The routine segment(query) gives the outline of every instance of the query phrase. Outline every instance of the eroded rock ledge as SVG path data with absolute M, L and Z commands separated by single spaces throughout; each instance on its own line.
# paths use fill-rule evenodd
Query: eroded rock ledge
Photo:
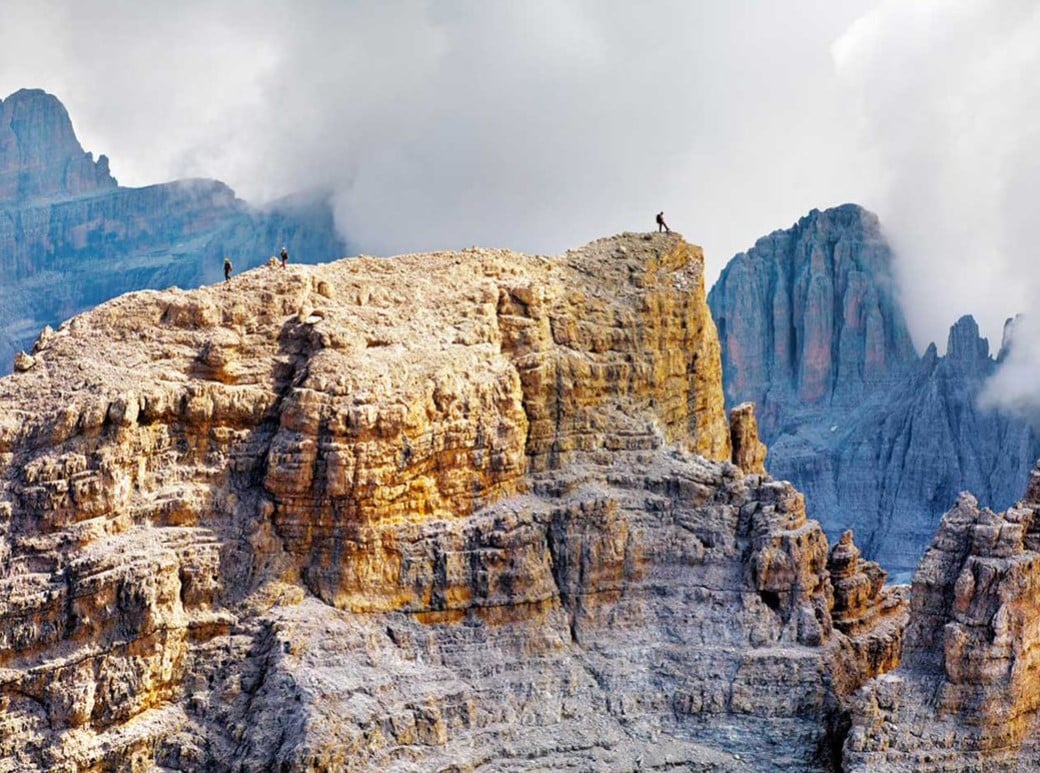
M 39 337 L 32 368 L 0 382 L 0 770 L 168 769 L 449 770 L 559 768 L 628 770 L 661 768 L 819 770 L 836 766 L 847 695 L 898 660 L 907 602 L 847 540 L 832 552 L 797 491 L 763 475 L 752 415 L 740 414 L 736 466 L 723 407 L 718 342 L 704 299 L 702 255 L 676 235 L 624 234 L 554 258 L 480 250 L 255 270 L 211 289 L 126 295 Z

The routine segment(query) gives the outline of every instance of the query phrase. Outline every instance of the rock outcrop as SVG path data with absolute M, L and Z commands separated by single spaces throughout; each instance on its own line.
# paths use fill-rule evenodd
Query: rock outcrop
M 1040 467 L 1033 472 L 1026 497 L 1004 513 L 994 514 L 966 493 L 943 518 L 941 526 L 914 577 L 911 609 L 902 666 L 869 684 L 856 697 L 845 753 L 845 770 L 909 769 L 926 771 L 1029 770 L 1040 768 L 1040 683 L 1036 677 L 1040 668 L 1040 523 Z
M 239 270 L 260 264 L 284 243 L 290 245 L 294 259 L 309 262 L 340 257 L 347 247 L 336 234 L 330 209 L 324 200 L 299 197 L 283 201 L 262 210 L 246 205 L 225 184 L 211 180 L 187 180 L 135 189 L 117 187 L 103 155 L 95 162 L 77 141 L 68 114 L 56 97 L 39 90 L 22 90 L 0 102 L 0 266 L 5 280 L 0 286 L 0 373 L 10 373 L 15 353 L 31 344 L 38 331 L 120 294 L 144 288 L 193 287 L 219 279 L 223 256 L 231 256 Z
M 729 418 L 730 422 L 731 442 L 733 449 L 733 462 L 746 473 L 753 474 L 766 475 L 765 462 L 768 448 L 760 441 L 753 403 L 742 403 L 730 411 Z
M 810 516 L 820 521 L 832 540 L 851 527 L 859 537 L 864 551 L 901 579 L 908 579 L 934 534 L 939 520 L 962 490 L 969 489 L 986 505 L 1003 509 L 1016 500 L 1021 482 L 1040 453 L 1040 439 L 1027 423 L 1006 413 L 980 409 L 977 397 L 997 366 L 973 319 L 964 316 L 951 329 L 946 355 L 939 357 L 933 345 L 920 357 L 915 356 L 894 291 L 891 253 L 874 216 L 851 204 L 822 212 L 814 211 L 789 230 L 773 233 L 730 262 L 708 299 L 720 330 L 728 404 L 756 400 L 763 438 L 770 449 L 768 469 L 775 477 L 792 481 L 807 497 Z
M 702 254 L 673 234 L 625 234 L 552 259 L 484 250 L 253 270 L 215 288 L 127 294 L 40 336 L 31 367 L 0 382 L 0 770 L 166 769 L 437 770 L 605 769 L 832 770 L 838 765 L 847 697 L 897 660 L 907 606 L 846 543 L 830 557 L 825 536 L 792 486 L 736 467 L 724 411 L 717 340 L 704 298 Z M 746 423 L 739 447 L 754 448 Z

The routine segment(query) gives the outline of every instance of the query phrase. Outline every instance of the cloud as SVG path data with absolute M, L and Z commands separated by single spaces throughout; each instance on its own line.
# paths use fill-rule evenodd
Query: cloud
M 1040 340 L 1040 315 L 1026 314 L 1018 316 L 1006 326 L 1004 340 L 1006 349 L 1004 358 L 999 369 L 986 383 L 980 395 L 980 405 L 984 408 L 1002 408 L 1016 413 L 1030 421 L 1036 426 L 1040 426 Z
M 0 52 L 0 93 L 26 86 L 44 87 L 65 101 L 86 149 L 110 155 L 113 172 L 123 184 L 141 185 L 181 176 L 218 177 L 250 201 L 262 201 L 298 188 L 323 187 L 332 192 L 340 226 L 355 249 L 381 254 L 483 243 L 552 253 L 619 230 L 653 228 L 653 214 L 664 209 L 672 225 L 707 248 L 710 279 L 734 253 L 748 247 L 759 235 L 793 222 L 807 210 L 862 198 L 869 172 L 846 119 L 829 44 L 873 4 L 866 0 L 814 3 L 569 0 L 345 2 L 341 0 L 161 3 L 90 0 L 2 0 L 9 43 Z
M 908 318 L 917 343 L 944 342 L 948 325 L 961 313 L 973 313 L 989 338 L 998 340 L 1004 319 L 1026 308 L 1040 286 L 1040 264 L 1032 225 L 1040 220 L 1040 33 L 1040 6 L 1031 0 L 918 0 L 912 3 L 886 0 L 857 20 L 832 48 L 837 70 L 851 100 L 851 113 L 876 163 L 877 211 L 899 255 L 897 268 Z
M 619 230 L 652 228 L 652 215 L 663 208 L 670 223 L 707 249 L 709 283 L 732 255 L 814 208 L 856 201 L 878 212 L 895 246 L 906 312 L 917 344 L 944 343 L 948 326 L 964 312 L 974 313 L 986 335 L 997 340 L 1004 318 L 1027 309 L 1040 288 L 1040 268 L 1033 230 L 1040 217 L 1040 10 L 1034 0 L 843 0 L 839 2 L 554 0 L 349 2 L 345 0 L 183 0 L 175 5 L 148 0 L 0 0 L 7 37 L 0 51 L 0 96 L 22 87 L 44 87 L 64 100 L 86 149 L 109 155 L 113 172 L 124 185 L 144 185 L 179 177 L 217 177 L 257 204 L 303 188 L 329 190 L 341 230 L 356 251 L 384 254 L 481 244 L 552 253 Z M 1040 372 L 1040 334 L 1026 322 L 987 399 L 1022 405 Z

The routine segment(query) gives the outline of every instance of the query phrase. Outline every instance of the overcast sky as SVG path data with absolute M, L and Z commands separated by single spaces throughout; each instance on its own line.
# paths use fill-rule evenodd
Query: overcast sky
M 1029 0 L 644 1 L 552 0 L 406 2 L 309 0 L 228 1 L 0 0 L 5 39 L 0 51 L 0 97 L 22 87 L 44 87 L 65 102 L 85 149 L 109 155 L 113 174 L 125 185 L 142 185 L 187 176 L 217 177 L 253 203 L 316 185 L 332 190 L 339 226 L 358 251 L 386 254 L 479 244 L 553 253 L 620 230 L 648 230 L 662 208 L 672 226 L 706 249 L 710 281 L 733 254 L 811 210 L 854 200 L 877 212 L 897 248 L 906 309 L 919 347 L 936 338 L 943 347 L 948 326 L 962 313 L 974 313 L 996 348 L 1003 318 L 1027 307 L 1040 288 L 1040 259 L 1032 229 L 1040 220 L 1040 3 Z

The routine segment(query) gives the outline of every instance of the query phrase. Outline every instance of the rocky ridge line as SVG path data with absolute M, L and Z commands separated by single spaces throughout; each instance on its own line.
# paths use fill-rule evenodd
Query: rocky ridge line
M 223 257 L 230 257 L 239 271 L 261 264 L 282 244 L 289 245 L 294 260 L 309 262 L 340 257 L 348 251 L 336 232 L 330 208 L 323 196 L 292 196 L 260 209 L 241 201 L 227 185 L 212 179 L 183 180 L 138 188 L 119 187 L 110 174 L 105 155 L 94 161 L 77 140 L 68 114 L 57 98 L 38 89 L 20 91 L 0 101 L 0 274 L 0 374 L 9 373 L 17 351 L 28 348 L 44 325 L 55 327 L 63 320 L 126 292 L 145 288 L 192 287 L 219 279 Z

